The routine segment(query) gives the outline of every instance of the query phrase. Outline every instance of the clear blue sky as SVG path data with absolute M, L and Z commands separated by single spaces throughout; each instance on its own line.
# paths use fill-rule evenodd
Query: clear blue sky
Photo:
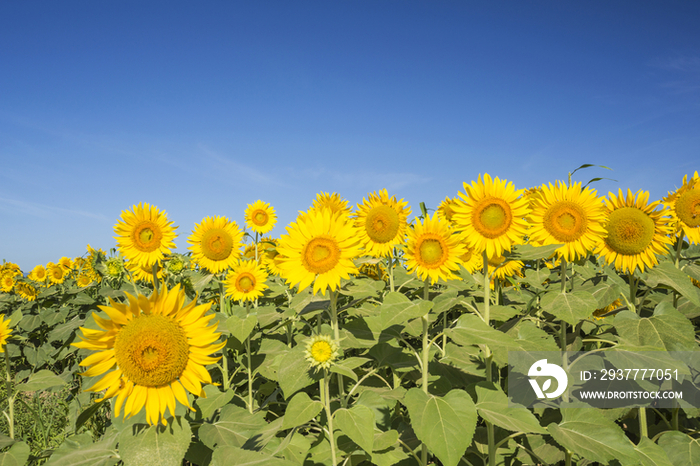
M 206 216 L 224 215 L 242 225 L 244 208 L 259 198 L 272 204 L 279 214 L 276 236 L 322 191 L 336 191 L 355 205 L 369 192 L 383 188 L 408 201 L 417 214 L 421 200 L 432 208 L 483 172 L 509 180 L 521 189 L 564 178 L 581 163 L 605 164 L 614 170 L 588 169 L 574 175 L 581 182 L 597 176 L 617 179 L 594 184 L 601 195 L 618 188 L 645 189 L 657 200 L 680 185 L 684 175 L 700 168 L 700 1 L 537 1 L 246 1 L 160 1 L 28 1 L 0 3 L 0 259 L 16 262 L 26 271 L 39 264 L 84 254 L 87 243 L 107 250 L 115 245 L 113 227 L 122 211 L 142 201 L 157 205 L 178 225 L 177 250 L 185 253 L 192 228 Z

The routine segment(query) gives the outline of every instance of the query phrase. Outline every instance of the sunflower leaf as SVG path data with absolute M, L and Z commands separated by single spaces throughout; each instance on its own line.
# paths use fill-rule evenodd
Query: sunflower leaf
M 380 313 L 382 328 L 384 330 L 394 325 L 403 325 L 410 320 L 424 316 L 431 310 L 434 304 L 430 301 L 419 300 L 414 302 L 410 300 L 402 294 L 397 292 L 389 292 L 385 297 L 383 303 L 380 308 Z
M 354 442 L 368 453 L 372 452 L 374 437 L 374 413 L 369 407 L 362 405 L 356 405 L 349 409 L 340 408 L 332 415 L 338 428 Z
M 700 440 L 694 439 L 686 434 L 676 431 L 664 433 L 659 440 L 659 445 L 666 453 L 671 463 L 675 466 L 679 465 L 688 466 L 700 466 Z
M 646 278 L 645 283 L 649 286 L 654 288 L 661 284 L 671 287 L 687 299 L 697 306 L 700 306 L 700 296 L 696 288 L 692 283 L 689 276 L 684 272 L 677 268 L 670 261 L 665 261 L 660 263 L 655 267 L 650 270 Z
M 323 408 L 323 404 L 319 401 L 313 400 L 304 392 L 299 392 L 290 400 L 284 415 L 284 420 L 282 425 L 282 429 L 287 429 L 299 426 L 308 422 L 319 414 Z
M 30 392 L 44 390 L 54 387 L 65 385 L 65 381 L 48 370 L 41 370 L 31 375 L 26 383 L 23 383 L 16 386 L 17 390 L 23 392 Z
M 146 464 L 154 466 L 180 466 L 189 446 L 192 434 L 189 423 L 183 418 L 179 417 L 174 419 L 166 426 L 157 425 L 148 427 L 140 431 L 135 432 L 131 429 L 124 429 L 119 436 L 119 450 L 120 456 L 125 466 L 140 466 Z
M 550 292 L 544 295 L 541 301 L 542 310 L 549 313 L 571 325 L 576 325 L 582 320 L 590 317 L 597 307 L 598 303 L 594 296 L 590 293 L 585 291 L 575 291 L 570 293 Z
M 8 451 L 0 454 L 0 465 L 5 466 L 22 466 L 26 464 L 30 454 L 30 448 L 25 442 L 17 442 Z

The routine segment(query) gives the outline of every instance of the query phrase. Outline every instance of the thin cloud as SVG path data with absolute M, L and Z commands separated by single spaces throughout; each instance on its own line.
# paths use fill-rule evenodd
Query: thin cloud
M 676 94 L 683 94 L 694 93 L 700 91 L 700 56 L 696 55 L 678 55 L 670 57 L 658 58 L 651 61 L 648 66 L 664 71 L 669 75 L 658 85 Z
M 385 188 L 390 191 L 401 189 L 408 186 L 414 186 L 429 183 L 432 178 L 406 172 L 392 173 L 364 172 L 344 172 L 320 168 L 315 169 L 290 170 L 290 176 L 296 179 L 313 180 L 330 180 L 341 187 L 364 187 L 368 189 L 373 189 L 376 187 Z
M 217 173 L 226 172 L 231 173 L 236 180 L 246 180 L 258 185 L 269 186 L 286 186 L 268 174 L 247 165 L 231 159 L 201 144 L 197 147 L 212 163 L 208 168 L 215 167 Z M 208 163 L 203 161 L 205 165 Z
M 97 214 L 81 210 L 70 209 L 14 199 L 0 198 L 0 210 L 10 213 L 17 213 L 42 218 L 51 218 L 60 215 L 67 215 L 85 217 L 108 222 L 112 220 L 101 214 Z

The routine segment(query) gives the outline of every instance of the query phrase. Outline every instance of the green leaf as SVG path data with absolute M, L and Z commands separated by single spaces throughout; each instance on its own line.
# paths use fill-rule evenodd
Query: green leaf
M 671 262 L 666 261 L 660 263 L 655 267 L 650 270 L 645 281 L 648 286 L 654 288 L 661 284 L 666 285 L 677 291 L 683 296 L 697 306 L 700 306 L 700 297 L 696 288 L 692 283 L 689 276 L 684 272 L 675 267 Z
M 196 400 L 195 404 L 199 409 L 204 419 L 210 418 L 215 413 L 217 409 L 221 408 L 230 402 L 233 398 L 234 394 L 234 390 L 221 391 L 216 387 L 212 385 L 205 385 L 203 389 L 207 397 L 201 397 Z
M 289 399 L 296 392 L 314 383 L 309 371 L 310 366 L 304 355 L 305 345 L 301 344 L 291 349 L 281 360 L 278 372 L 278 381 L 286 399 Z
M 486 420 L 504 429 L 516 432 L 533 433 L 545 433 L 547 432 L 539 423 L 536 417 L 526 408 L 509 407 L 508 398 L 500 388 L 492 383 L 482 382 L 477 384 L 475 388 L 477 396 L 476 408 L 479 415 Z
M 355 443 L 368 453 L 372 452 L 374 437 L 374 412 L 369 408 L 362 405 L 356 405 L 349 409 L 340 408 L 333 415 L 337 427 Z
M 633 445 L 619 426 L 607 418 L 599 410 L 582 408 L 562 408 L 563 419 L 560 424 L 553 423 L 549 424 L 547 429 L 555 440 L 562 446 L 586 459 L 607 464 L 613 459 L 617 459 L 623 464 L 635 464 L 637 457 Z
M 542 310 L 549 313 L 571 325 L 576 325 L 582 320 L 590 317 L 597 307 L 597 301 L 594 296 L 587 292 L 583 291 L 575 291 L 571 293 L 550 292 L 544 295 L 541 301 Z
M 358 377 L 356 373 L 351 369 L 343 364 L 343 360 L 339 362 L 334 364 L 330 367 L 330 371 L 348 377 L 357 383 Z
M 472 441 L 477 421 L 477 413 L 476 408 L 471 398 L 465 391 L 456 389 L 451 391 L 444 397 L 438 397 L 424 393 L 421 389 L 412 388 L 405 395 L 403 403 L 408 409 L 412 426 L 418 439 L 425 443 L 428 447 L 440 460 L 444 466 L 456 466 Z
M 86 422 L 101 408 L 104 403 L 109 403 L 109 400 L 102 400 L 91 405 L 80 413 L 76 420 L 74 431 L 78 431 L 84 424 Z
M 114 464 L 113 459 L 118 457 L 115 446 L 117 442 L 117 433 L 113 431 L 103 437 L 101 441 L 93 444 L 92 434 L 88 433 L 80 434 L 66 439 L 52 454 L 45 466 L 97 466 Z
M 248 337 L 258 323 L 257 314 L 251 313 L 244 318 L 234 315 L 230 317 L 226 320 L 226 327 L 229 331 L 231 335 L 241 342 L 245 342 Z
M 315 400 L 311 400 L 309 396 L 304 392 L 299 392 L 290 400 L 285 412 L 282 429 L 287 429 L 299 426 L 308 422 L 319 414 L 323 408 L 323 404 L 319 401 Z
M 77 328 L 84 324 L 84 320 L 76 316 L 71 320 L 55 327 L 50 333 L 48 337 L 49 342 L 59 341 L 59 342 L 63 343 L 69 340 L 74 334 Z
M 510 254 L 505 254 L 506 260 L 519 260 L 524 261 L 531 260 L 546 259 L 552 256 L 558 248 L 562 247 L 562 244 L 556 244 L 537 247 L 533 246 L 530 244 L 516 245 Z
M 8 451 L 0 454 L 0 466 L 23 466 L 26 464 L 30 454 L 30 448 L 25 442 L 17 442 Z
M 667 455 L 661 447 L 646 437 L 642 437 L 638 445 L 634 446 L 638 458 L 642 466 L 673 466 L 669 460 Z
M 295 466 L 295 463 L 279 458 L 255 451 L 246 450 L 232 446 L 223 446 L 215 450 L 212 456 L 210 466 L 229 466 L 234 464 L 238 466 Z
M 488 325 L 479 317 L 473 314 L 463 314 L 458 320 L 456 326 L 446 331 L 447 336 L 456 343 L 463 346 L 478 345 L 488 345 L 497 360 L 501 362 L 507 361 L 507 352 L 522 350 L 521 346 L 513 337 L 493 328 Z
M 65 385 L 65 381 L 48 370 L 41 370 L 31 375 L 26 383 L 24 383 L 17 385 L 17 390 L 23 392 L 28 392 L 44 390 L 53 387 Z
M 634 346 L 644 346 L 655 347 L 661 350 L 672 351 L 693 351 L 697 349 L 695 341 L 695 331 L 691 322 L 684 316 L 667 304 L 661 303 L 655 310 L 653 315 L 648 318 L 643 318 L 630 311 L 622 311 L 615 316 L 613 324 L 622 340 Z
M 221 446 L 231 446 L 242 447 L 248 439 L 260 430 L 266 427 L 267 423 L 262 412 L 251 414 L 247 410 L 231 404 L 228 404 L 222 408 L 218 421 L 208 424 L 203 424 L 200 428 L 198 434 L 199 438 L 205 445 L 214 450 Z
M 147 427 L 135 434 L 132 429 L 124 429 L 119 436 L 119 448 L 120 456 L 125 466 L 141 466 L 145 464 L 156 466 L 180 466 L 188 449 L 192 435 L 190 425 L 184 418 L 176 417 L 166 426 L 159 425 Z
M 433 305 L 431 301 L 420 300 L 414 303 L 401 293 L 395 292 L 389 292 L 384 298 L 383 303 L 380 308 L 380 315 L 382 330 L 386 329 L 394 325 L 404 325 L 410 320 L 424 316 L 429 312 Z
M 700 465 L 700 440 L 691 437 L 683 433 L 676 431 L 672 431 L 663 434 L 659 439 L 659 445 L 666 453 L 671 463 L 675 466 L 696 466 Z

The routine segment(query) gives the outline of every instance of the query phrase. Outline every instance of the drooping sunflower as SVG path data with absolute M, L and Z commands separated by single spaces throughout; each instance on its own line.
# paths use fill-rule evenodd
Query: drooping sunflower
M 277 220 L 275 209 L 268 203 L 259 200 L 252 204 L 249 204 L 247 209 L 245 211 L 245 222 L 247 227 L 259 234 L 265 234 L 272 230 Z
M 573 183 L 570 187 L 564 183 L 557 181 L 554 186 L 550 183 L 541 187 L 538 195 L 534 196 L 531 204 L 530 227 L 528 233 L 531 242 L 543 245 L 556 244 L 563 244 L 556 251 L 557 255 L 568 261 L 573 261 L 586 255 L 588 251 L 592 251 L 605 235 L 603 224 L 605 220 L 605 207 L 602 201 L 597 195 L 596 191 L 587 187 L 582 190 L 581 183 Z
M 316 199 L 313 201 L 312 206 L 308 211 L 328 209 L 333 213 L 340 213 L 344 216 L 348 216 L 351 215 L 351 210 L 348 206 L 348 201 L 344 199 L 337 193 L 328 193 L 322 192 L 317 194 Z
M 125 268 L 131 273 L 135 281 L 142 281 L 154 283 L 153 269 L 153 265 L 145 265 L 130 261 L 125 263 L 124 264 Z M 155 264 L 157 270 L 155 280 L 161 281 L 163 274 L 163 269 L 160 262 Z
M 66 273 L 65 269 L 59 264 L 54 263 L 50 261 L 46 266 L 49 281 L 53 284 L 59 284 L 64 282 Z
M 36 288 L 30 284 L 23 281 L 18 281 L 15 285 L 14 289 L 16 293 L 20 295 L 24 299 L 28 301 L 34 301 L 38 295 Z
M 628 188 L 626 197 L 620 188 L 618 196 L 610 192 L 605 201 L 608 213 L 605 226 L 606 230 L 606 238 L 598 244 L 595 253 L 601 255 L 607 263 L 613 264 L 618 271 L 633 273 L 637 267 L 643 272 L 646 267 L 650 268 L 658 263 L 657 255 L 665 254 L 671 241 L 669 236 L 671 229 L 665 216 L 667 213 L 664 209 L 656 210 L 660 205 L 659 201 L 648 204 L 649 192 L 638 190 L 634 195 Z
M 454 278 L 453 272 L 458 270 L 462 262 L 460 258 L 467 252 L 463 234 L 454 231 L 445 220 L 441 220 L 435 213 L 432 217 L 428 215 L 423 221 L 417 220 L 407 233 L 407 242 L 405 252 L 407 272 L 415 272 L 423 280 L 430 279 L 433 284 L 440 279 L 446 280 Z
M 46 283 L 48 276 L 46 268 L 42 265 L 36 265 L 32 270 L 28 276 L 29 279 L 42 285 Z
M 4 316 L 0 316 L 0 353 L 4 352 L 7 341 L 11 335 L 12 331 L 10 327 L 11 320 L 8 317 L 3 315 Z
M 305 355 L 306 359 L 314 369 L 328 369 L 339 356 L 339 345 L 328 335 L 314 335 L 306 341 Z
M 240 256 L 240 249 L 244 232 L 240 229 L 235 221 L 230 221 L 225 217 L 218 216 L 213 218 L 209 217 L 204 218 L 201 223 L 196 225 L 192 235 L 188 238 L 189 248 L 193 253 L 192 258 L 199 266 L 207 269 L 212 273 L 217 273 L 227 269 L 233 265 Z
M 141 203 L 132 207 L 132 211 L 122 211 L 121 220 L 114 227 L 117 243 L 120 251 L 127 260 L 148 266 L 163 259 L 175 245 L 174 240 L 176 236 L 175 229 L 172 225 L 173 221 L 168 221 L 165 211 L 161 211 L 155 206 Z
M 97 392 L 107 389 L 101 400 L 117 397 L 114 405 L 115 415 L 119 416 L 123 409 L 125 417 L 130 417 L 138 413 L 145 405 L 147 422 L 152 425 L 161 423 L 167 425 L 165 417 L 166 409 L 174 416 L 176 401 L 192 409 L 187 398 L 187 391 L 199 397 L 205 397 L 202 384 L 213 383 L 205 366 L 216 362 L 220 358 L 210 356 L 223 348 L 225 343 L 215 343 L 219 336 L 216 325 L 208 325 L 215 314 L 204 315 L 210 309 L 210 304 L 197 305 L 195 300 L 185 304 L 185 292 L 177 285 L 168 291 L 163 285 L 160 293 L 154 291 L 150 297 L 126 294 L 127 302 L 119 304 L 110 298 L 110 306 L 99 306 L 107 315 L 107 319 L 93 313 L 94 321 L 104 330 L 94 330 L 81 327 L 82 332 L 81 341 L 72 345 L 81 348 L 97 351 L 84 359 L 79 365 L 89 368 L 80 375 L 87 377 L 104 376 L 87 390 Z
M 341 212 L 333 213 L 328 209 L 312 210 L 301 216 L 287 228 L 288 235 L 281 235 L 277 249 L 278 253 L 280 274 L 290 286 L 299 285 L 299 293 L 313 283 L 313 294 L 320 292 L 323 296 L 329 287 L 333 292 L 340 284 L 341 278 L 347 278 L 358 270 L 351 260 L 359 254 L 358 233 L 356 229 Z
M 700 244 L 700 179 L 697 170 L 689 181 L 687 175 L 684 176 L 682 186 L 672 193 L 669 192 L 668 196 L 664 198 L 663 202 L 669 209 L 676 232 L 681 232 L 687 237 L 689 242 L 693 244 Z
M 358 270 L 360 274 L 366 275 L 367 277 L 377 281 L 381 280 L 387 282 L 390 280 L 387 274 L 385 265 L 381 262 L 377 262 L 375 263 L 365 263 L 361 264 Z
M 388 257 L 395 246 L 404 242 L 407 225 L 406 219 L 412 211 L 402 199 L 397 201 L 395 196 L 389 197 L 386 188 L 378 192 L 370 193 L 357 208 L 357 215 L 355 219 L 355 225 L 358 229 L 360 241 L 367 255 L 378 257 Z
M 496 256 L 488 259 L 489 273 L 493 273 L 490 284 L 491 288 L 494 289 L 494 281 L 498 279 L 501 283 L 505 282 L 507 277 L 516 277 L 514 276 L 522 277 L 523 275 L 522 269 L 524 266 L 523 262 L 518 260 L 508 260 L 503 256 Z
M 233 300 L 244 301 L 254 301 L 261 296 L 268 287 L 265 283 L 267 275 L 262 265 L 253 260 L 243 260 L 236 263 L 228 273 L 224 282 L 226 295 L 231 297 Z
M 463 183 L 466 194 L 459 191 L 453 219 L 458 229 L 466 233 L 467 243 L 479 253 L 486 251 L 488 257 L 502 255 L 504 251 L 510 251 L 513 245 L 522 243 L 527 230 L 527 222 L 526 218 L 529 212 L 528 201 L 520 196 L 524 190 L 515 190 L 511 182 L 497 178 L 492 179 L 488 174 L 483 174 L 483 182 L 480 174 L 477 182 L 471 184 Z

